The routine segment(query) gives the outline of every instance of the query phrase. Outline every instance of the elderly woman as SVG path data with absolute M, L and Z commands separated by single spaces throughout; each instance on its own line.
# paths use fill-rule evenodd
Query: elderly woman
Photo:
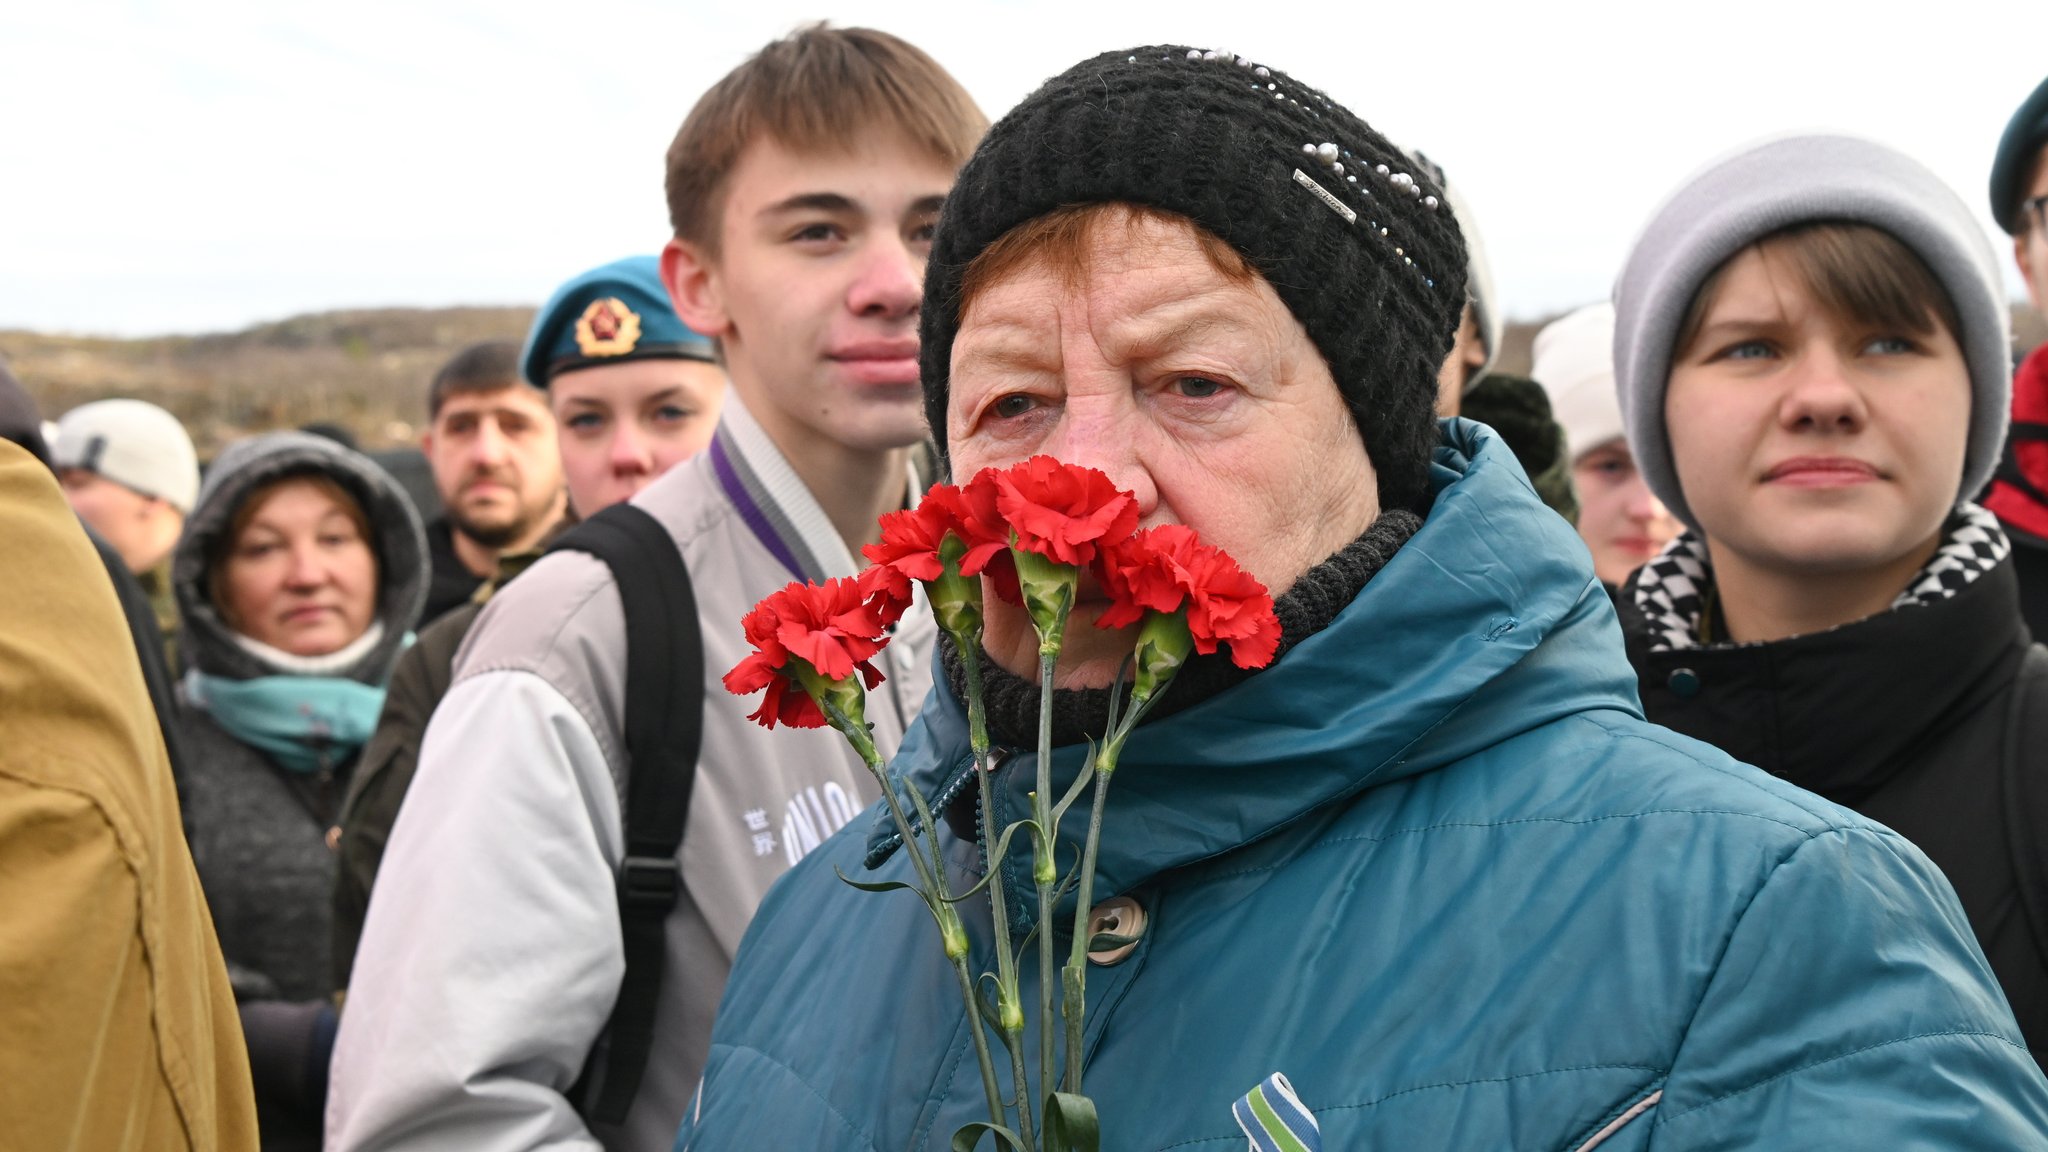
M 328 943 L 335 864 L 328 842 L 357 752 L 375 727 L 387 677 L 425 593 L 424 537 L 417 515 L 394 481 L 363 456 L 316 436 L 282 432 L 236 443 L 214 462 L 175 555 L 173 575 L 183 626 L 181 647 L 192 667 L 183 682 L 188 773 L 184 808 L 194 857 L 237 993 L 256 1082 L 264 1149 L 318 1148 L 327 1059 L 335 1030 Z
M 930 259 L 922 354 L 929 411 L 958 476 L 1043 453 L 1107 471 L 1155 524 L 1181 522 L 1229 551 L 1276 593 L 1284 636 L 1276 662 L 1254 674 L 1199 656 L 1124 750 L 1105 818 L 1097 887 L 1139 938 L 1089 974 L 1085 1067 L 1108 1150 L 1243 1148 L 1232 1105 L 1281 1072 L 1306 1108 L 1287 1139 L 1331 1149 L 2031 1146 L 2048 1139 L 2048 1094 L 1949 891 L 1932 865 L 1892 833 L 1642 719 L 1610 604 L 1572 527 L 1543 508 L 1491 432 L 1433 416 L 1437 374 L 1463 306 L 1463 243 L 1440 194 L 1380 134 L 1312 88 L 1255 60 L 1156 46 L 1107 54 L 1050 81 L 991 131 L 949 198 Z M 940 1149 L 985 1106 L 948 963 L 917 900 L 850 893 L 833 870 L 865 880 L 907 880 L 911 865 L 864 819 L 812 854 L 769 894 L 736 961 L 682 1144 L 696 1152 L 762 1147 Z M 998 816 L 1023 811 L 1036 756 L 1019 751 L 977 782 L 958 687 L 961 660 L 984 661 L 996 742 L 1030 749 L 1035 651 L 1022 613 L 989 596 L 986 652 L 954 653 L 895 764 L 946 816 L 940 843 L 963 891 L 986 859 L 972 790 L 990 787 Z M 1071 627 L 1058 677 L 1056 790 L 1072 779 L 1133 633 Z M 993 970 L 985 904 L 964 904 L 976 967 Z M 1027 1004 L 1041 975 L 1029 949 L 1021 970 Z M 1253 1147 L 1296 1147 L 1261 1130 Z
M 1995 517 L 1971 501 L 1997 465 L 2011 388 L 2006 295 L 1992 252 L 1969 209 L 1928 169 L 1877 143 L 1839 136 L 1768 142 L 1721 162 L 1681 188 L 1643 235 L 1620 282 L 1617 385 L 1644 478 L 1689 529 L 1635 576 L 1618 599 L 1648 716 L 1894 828 L 1929 855 L 1949 880 L 2037 1058 L 2048 1054 L 2048 793 L 2048 655 L 2028 642 L 2010 543 Z

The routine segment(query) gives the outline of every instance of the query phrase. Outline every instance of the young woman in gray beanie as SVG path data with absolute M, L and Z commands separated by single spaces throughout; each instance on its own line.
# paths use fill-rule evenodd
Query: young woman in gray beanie
M 2048 1042 L 2048 871 L 2048 654 L 2034 646 L 2020 617 L 2009 543 L 1995 519 L 1973 502 L 1997 463 L 2009 391 L 2006 301 L 1989 245 L 1961 201 L 1924 167 L 1877 144 L 1839 136 L 1767 142 L 1714 165 L 1673 195 L 1642 234 L 1617 285 L 1616 382 L 1630 443 L 1652 489 L 1689 529 L 1635 575 L 1617 597 L 1647 716 L 1890 826 L 1927 852 L 1951 882 L 2038 1060 Z

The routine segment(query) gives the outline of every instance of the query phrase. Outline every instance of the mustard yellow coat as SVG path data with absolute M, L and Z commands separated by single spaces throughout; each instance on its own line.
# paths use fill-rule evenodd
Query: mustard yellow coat
M 257 1147 L 254 1101 L 238 1017 L 215 934 L 182 832 L 174 786 L 158 726 L 110 580 L 49 472 L 28 453 L 0 440 L 0 1119 L 0 1146 L 38 1150 L 251 1150 Z

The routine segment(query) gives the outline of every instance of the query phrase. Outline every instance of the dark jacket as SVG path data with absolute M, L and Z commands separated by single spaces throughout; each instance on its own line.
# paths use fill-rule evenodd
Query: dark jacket
M 2037 1060 L 2048 1052 L 2048 894 L 2041 882 L 2048 842 L 2048 741 L 2016 746 L 2013 724 L 2023 719 L 2048 734 L 2048 684 L 2018 679 L 2031 639 L 2019 616 L 2014 565 L 2001 561 L 1946 600 L 1901 607 L 1825 632 L 1766 643 L 1673 649 L 1654 644 L 1653 612 L 1638 593 L 1647 568 L 1637 573 L 1617 598 L 1627 645 L 1648 718 L 1701 740 L 1900 832 L 1929 856 L 1949 879 Z
M 2048 344 L 2026 356 L 2013 379 L 2012 419 L 1998 475 L 1982 502 L 1999 519 L 2013 543 L 2022 615 L 2034 636 L 2048 636 Z
M 243 1019 L 265 1152 L 319 1149 L 327 1067 L 337 1023 L 332 997 L 329 929 L 336 869 L 330 840 L 358 749 L 337 745 L 333 761 L 311 772 L 290 772 L 267 753 L 240 740 L 193 701 L 189 672 L 181 734 L 186 760 L 186 817 L 193 855 L 215 921 Z M 172 562 L 182 628 L 181 647 L 194 672 L 229 681 L 288 676 L 297 671 L 241 644 L 210 601 L 209 558 L 244 500 L 273 480 L 310 472 L 333 478 L 356 497 L 375 527 L 379 575 L 377 614 L 383 637 L 351 663 L 323 674 L 375 686 L 384 685 L 425 594 L 425 546 L 418 520 L 395 482 L 364 457 L 307 434 L 280 433 L 230 445 L 209 472 Z
M 220 728 L 202 710 L 186 709 L 180 729 L 190 764 L 185 786 L 188 835 L 241 1014 L 256 1092 L 262 1147 L 268 1152 L 317 1152 L 327 1063 L 337 1023 L 330 999 L 328 956 L 329 901 L 335 874 L 334 855 L 326 844 L 348 777 L 348 762 L 340 763 L 334 773 L 298 779 Z
M 470 570 L 454 548 L 452 523 L 444 516 L 425 524 L 430 574 L 426 601 L 418 620 L 418 626 L 429 624 L 472 600 L 486 581 Z
M 145 686 L 157 717 L 179 796 L 184 796 L 185 758 L 179 731 L 174 671 L 167 663 L 167 643 L 159 627 L 161 619 L 152 596 L 128 569 L 118 553 L 87 526 L 85 530 L 112 583 L 138 657 Z
M 2048 540 L 2009 527 L 2008 532 L 2014 543 L 2013 559 L 2019 591 L 2020 612 L 2031 634 L 2048 636 Z

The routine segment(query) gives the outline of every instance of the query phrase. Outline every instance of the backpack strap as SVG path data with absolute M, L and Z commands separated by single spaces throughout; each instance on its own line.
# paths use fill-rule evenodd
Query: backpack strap
M 2010 700 L 2004 760 L 2006 827 L 2020 903 L 2033 937 L 2037 954 L 2048 967 L 2048 778 L 2044 778 L 2042 750 L 2048 749 L 2048 648 L 2033 643 L 2028 649 L 2015 680 Z
M 682 841 L 701 744 L 705 664 L 689 572 L 667 530 L 649 512 L 625 502 L 604 509 L 562 536 L 551 549 L 583 551 L 605 561 L 616 581 L 624 612 L 626 643 L 624 746 L 628 763 L 625 796 L 625 854 L 616 881 L 625 967 L 619 994 L 607 1025 L 608 1052 L 594 1098 L 590 1092 L 593 1067 L 588 1063 L 570 1095 L 591 1122 L 622 1123 L 636 1093 L 652 1049 L 656 1009 L 666 955 L 665 924 L 678 899 L 680 880 L 677 853 Z

